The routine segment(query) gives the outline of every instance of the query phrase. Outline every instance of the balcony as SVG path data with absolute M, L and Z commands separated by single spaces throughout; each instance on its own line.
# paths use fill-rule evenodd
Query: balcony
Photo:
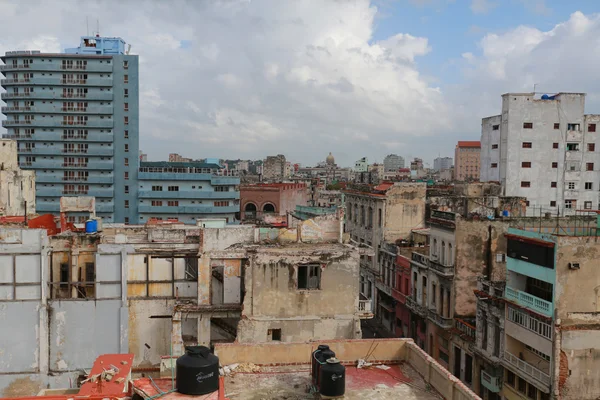
M 474 342 L 476 341 L 476 327 L 463 320 L 459 318 L 454 318 L 454 326 L 455 332 L 461 337 L 469 341 Z
M 424 270 L 428 269 L 430 260 L 428 256 L 418 253 L 415 252 L 411 253 L 411 263 L 418 267 L 419 268 Z
M 372 301 L 373 300 L 359 300 L 358 303 L 357 309 L 357 313 L 359 314 L 361 319 L 369 319 L 373 318 Z
M 13 139 L 27 139 L 30 141 L 41 141 L 45 142 L 60 141 L 66 140 L 75 142 L 79 141 L 90 142 L 113 142 L 114 138 L 114 134 L 111 132 L 101 132 L 92 130 L 86 135 L 77 135 L 67 136 L 61 131 L 49 131 L 43 132 L 43 135 L 36 136 L 36 134 L 27 134 L 23 133 L 19 134 L 3 134 L 2 138 Z
M 113 80 L 112 78 L 98 77 L 89 77 L 86 79 L 63 79 L 59 77 L 36 77 L 32 78 L 22 78 L 16 79 L 12 78 L 0 80 L 0 85 L 44 85 L 57 86 L 62 85 L 85 86 L 112 86 Z
M 16 120 L 2 120 L 2 126 L 5 127 L 21 126 L 26 127 L 51 127 L 78 128 L 82 127 L 113 128 L 113 119 L 107 120 L 76 121 L 65 121 L 60 118 L 53 118 L 49 117 L 45 118 L 42 117 L 31 120 L 24 119 Z
M 65 178 L 63 174 L 44 173 L 40 171 L 36 171 L 36 182 L 38 188 L 41 187 L 39 184 L 48 183 L 59 183 L 90 184 L 88 185 L 97 184 L 113 184 L 114 180 L 113 176 L 110 173 L 105 176 L 90 175 L 86 178 L 78 178 L 76 174 L 74 177 Z
M 406 304 L 406 298 L 407 296 L 403 293 L 396 289 L 392 289 L 392 295 L 393 297 L 398 303 L 402 304 Z
M 104 72 L 108 73 L 112 72 L 112 64 L 88 63 L 88 65 L 78 65 L 75 63 L 68 66 L 62 64 L 59 59 L 58 62 L 37 62 L 26 64 L 9 64 L 0 66 L 0 71 L 32 71 L 30 72 L 39 71 L 51 71 L 74 72 L 79 72 L 83 71 L 90 72 Z
M 454 276 L 454 266 L 450 266 L 443 264 L 436 259 L 430 259 L 429 264 L 431 270 L 444 277 L 450 278 Z
M 532 295 L 522 291 L 518 290 L 512 288 L 507 286 L 505 292 L 505 298 L 516 303 L 533 311 L 549 317 L 553 317 L 553 307 L 552 303 L 544 300 Z
M 37 107 L 23 106 L 19 106 L 15 107 L 11 106 L 3 106 L 5 107 L 1 107 L 1 112 L 4 113 L 11 113 L 32 112 L 38 112 L 38 108 Z
M 237 176 L 214 176 L 214 174 L 211 178 L 211 184 L 214 185 L 238 185 L 240 182 L 240 178 Z
M 435 323 L 440 327 L 444 329 L 449 329 L 453 327 L 454 323 L 454 322 L 453 318 L 447 318 L 442 316 L 438 314 L 436 310 L 434 310 L 430 309 L 429 311 L 428 309 L 428 317 L 431 321 Z
M 62 91 L 46 90 L 45 91 L 23 92 L 17 93 L 11 92 L 1 93 L 0 98 L 4 100 L 16 99 L 39 100 L 52 100 L 81 99 L 92 100 L 109 101 L 113 99 L 113 93 L 108 91 L 102 92 L 98 92 L 90 91 L 86 94 L 79 95 L 75 93 L 68 95 L 64 95 Z
M 581 142 L 583 138 L 583 133 L 582 131 L 578 129 L 576 130 L 572 128 L 572 129 L 567 130 L 567 136 L 566 141 L 569 142 Z
M 218 192 L 205 190 L 185 191 L 162 191 L 138 190 L 138 198 L 151 199 L 222 199 L 239 199 L 240 194 L 239 191 Z
M 406 306 L 412 311 L 423 317 L 423 318 L 427 317 L 428 313 L 427 309 L 423 306 L 419 304 L 418 303 L 413 297 L 407 295 L 406 300 Z
M 517 369 L 517 370 L 522 372 L 526 375 L 542 383 L 548 387 L 551 382 L 550 376 L 546 373 L 538 369 L 532 365 L 505 350 L 503 360 L 506 365 Z
M 501 389 L 501 378 L 492 376 L 484 370 L 482 370 L 481 373 L 481 384 L 490 391 L 494 393 L 499 393 Z
M 201 215 L 206 214 L 226 214 L 238 212 L 240 211 L 239 205 L 235 206 L 218 207 L 210 206 L 167 206 L 165 201 L 163 201 L 164 206 L 160 206 L 142 205 L 138 206 L 138 213 L 159 214 L 197 214 Z

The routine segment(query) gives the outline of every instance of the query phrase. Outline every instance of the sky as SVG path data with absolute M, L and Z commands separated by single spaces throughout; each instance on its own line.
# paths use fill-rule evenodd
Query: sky
M 91 34 L 99 23 L 101 36 L 121 36 L 140 59 L 140 147 L 151 160 L 166 160 L 170 152 L 193 158 L 261 159 L 269 155 L 284 154 L 290 161 L 312 166 L 332 152 L 340 166 L 349 166 L 363 156 L 376 163 L 392 152 L 408 159 L 419 157 L 432 167 L 435 156 L 453 156 L 457 140 L 479 140 L 482 117 L 499 114 L 502 93 L 538 91 L 552 93 L 562 91 L 587 93 L 586 113 L 600 113 L 600 3 L 596 0 L 202 0 L 143 1 L 83 0 L 76 1 L 0 0 L 0 54 L 13 50 L 35 50 L 59 52 L 78 45 L 80 36 L 86 34 L 86 18 Z

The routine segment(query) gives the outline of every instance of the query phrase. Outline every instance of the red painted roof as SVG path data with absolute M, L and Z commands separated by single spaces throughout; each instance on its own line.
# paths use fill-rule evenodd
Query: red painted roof
M 395 184 L 392 182 L 383 182 L 374 188 L 375 191 L 386 191 Z
M 457 147 L 461 148 L 465 147 L 469 147 L 480 148 L 481 146 L 481 142 L 479 141 L 458 141 L 458 143 Z

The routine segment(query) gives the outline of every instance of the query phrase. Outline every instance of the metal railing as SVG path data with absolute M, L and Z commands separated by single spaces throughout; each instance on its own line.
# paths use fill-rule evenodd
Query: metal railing
M 454 325 L 455 329 L 468 336 L 472 341 L 476 341 L 476 327 L 470 324 L 459 318 L 455 318 L 454 321 Z
M 430 268 L 434 270 L 435 272 L 440 274 L 446 277 L 450 277 L 454 276 L 454 266 L 451 266 L 445 265 L 437 261 L 431 260 L 430 259 L 429 264 Z
M 550 376 L 546 373 L 538 369 L 532 365 L 505 350 L 504 356 L 504 360 L 509 364 L 515 367 L 520 371 L 533 378 L 547 385 L 551 384 L 550 383 Z
M 453 319 L 444 317 L 438 314 L 437 311 L 433 310 L 428 310 L 428 315 L 429 319 L 433 321 L 435 323 L 442 328 L 447 329 L 452 328 L 453 326 Z
M 542 321 L 534 317 L 527 313 L 524 313 L 517 309 L 509 306 L 508 311 L 508 315 L 507 319 L 512 322 L 525 328 L 537 334 L 550 340 L 552 340 L 552 325 Z

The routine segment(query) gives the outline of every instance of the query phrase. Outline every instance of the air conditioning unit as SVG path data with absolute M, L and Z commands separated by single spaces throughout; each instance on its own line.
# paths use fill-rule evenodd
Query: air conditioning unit
M 576 270 L 580 269 L 580 264 L 578 263 L 568 263 L 568 268 L 574 270 Z

